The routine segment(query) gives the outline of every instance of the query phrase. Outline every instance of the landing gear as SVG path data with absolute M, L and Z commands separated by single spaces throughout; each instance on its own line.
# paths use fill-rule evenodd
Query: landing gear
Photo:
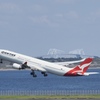
M 0 63 L 3 63 L 3 60 L 1 58 Z
M 35 75 L 34 73 L 33 77 L 37 77 L 36 73 Z
M 30 73 L 33 77 L 37 77 L 37 76 L 34 71 L 33 69 L 31 73 Z
M 37 76 L 34 71 L 33 69 L 32 72 L 29 74 L 32 75 L 33 77 L 37 77 Z M 41 72 L 44 76 L 45 77 L 49 75 L 45 72 Z
M 41 72 L 44 76 L 45 77 L 49 75 L 45 73 L 47 72 Z

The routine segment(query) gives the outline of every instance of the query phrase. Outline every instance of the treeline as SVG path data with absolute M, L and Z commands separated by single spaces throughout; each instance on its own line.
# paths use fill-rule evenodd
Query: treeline
M 81 58 L 62 58 L 64 57 L 60 58 L 59 57 L 57 58 L 48 58 L 38 57 L 39 59 L 51 62 L 59 62 L 72 61 L 81 60 L 83 58 L 79 57 Z

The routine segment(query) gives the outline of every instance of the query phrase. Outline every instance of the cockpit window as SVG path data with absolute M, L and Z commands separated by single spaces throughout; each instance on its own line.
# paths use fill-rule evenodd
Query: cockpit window
M 5 54 L 11 56 L 15 56 L 15 54 L 10 53 L 3 51 L 0 53 Z

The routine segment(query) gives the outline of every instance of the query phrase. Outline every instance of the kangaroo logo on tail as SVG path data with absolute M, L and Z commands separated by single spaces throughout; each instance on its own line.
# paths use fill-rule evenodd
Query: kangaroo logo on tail
M 64 75 L 65 76 L 77 76 L 84 75 L 84 73 L 85 73 L 92 62 L 93 60 L 93 58 L 88 58 L 84 60 L 81 64 L 76 66 L 76 67 L 73 68 Z

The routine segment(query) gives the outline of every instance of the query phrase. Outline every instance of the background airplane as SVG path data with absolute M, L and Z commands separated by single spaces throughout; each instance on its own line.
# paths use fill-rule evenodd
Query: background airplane
M 57 63 L 59 64 L 49 62 L 35 58 L 31 57 L 21 54 L 6 50 L 0 50 L 0 56 L 1 62 L 2 64 L 4 59 L 5 60 L 11 62 L 12 62 L 13 69 L 14 68 L 19 69 L 23 69 L 28 68 L 32 70 L 31 75 L 33 75 L 33 77 L 37 77 L 37 74 L 36 76 L 35 71 L 39 71 L 45 76 L 49 75 L 46 73 L 50 73 L 62 76 L 80 76 L 92 74 L 99 74 L 96 72 L 92 72 L 86 73 L 86 72 L 88 68 L 92 62 L 93 58 L 86 58 L 81 64 L 76 66 L 73 68 L 69 68 L 64 66 L 65 64 L 64 65 L 60 63 L 61 64 Z

